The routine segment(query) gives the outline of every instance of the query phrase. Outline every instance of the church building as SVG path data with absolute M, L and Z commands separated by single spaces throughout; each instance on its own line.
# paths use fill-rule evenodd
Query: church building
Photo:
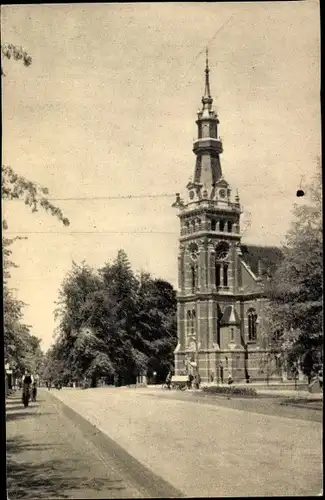
M 236 381 L 266 379 L 266 370 L 273 379 L 280 374 L 276 356 L 270 361 L 266 338 L 267 334 L 263 313 L 267 300 L 264 288 L 263 274 L 274 266 L 281 255 L 280 250 L 269 247 L 242 246 L 241 242 L 240 221 L 242 211 L 238 194 L 233 198 L 231 189 L 223 174 L 220 158 L 223 148 L 219 133 L 219 118 L 214 109 L 210 89 L 208 58 L 207 56 L 205 74 L 205 90 L 197 120 L 197 138 L 194 143 L 195 164 L 193 180 L 186 186 L 188 191 L 187 200 L 183 202 L 178 193 L 174 206 L 179 208 L 180 229 L 178 267 L 179 284 L 177 318 L 178 344 L 175 350 L 175 375 L 185 375 L 192 371 L 194 375 L 199 375 L 202 382 L 215 381 L 226 382 L 229 375 Z

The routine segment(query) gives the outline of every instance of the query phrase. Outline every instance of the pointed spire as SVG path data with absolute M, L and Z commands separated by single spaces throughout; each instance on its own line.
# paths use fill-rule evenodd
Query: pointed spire
M 211 97 L 210 85 L 209 78 L 209 69 L 208 52 L 208 48 L 206 48 L 206 59 L 205 78 L 205 90 L 204 97 L 212 98 Z
M 206 58 L 205 79 L 205 88 L 204 95 L 202 98 L 203 110 L 206 109 L 211 110 L 212 105 L 213 101 L 211 94 L 209 76 L 210 69 L 209 68 L 208 52 L 208 48 L 206 48 Z

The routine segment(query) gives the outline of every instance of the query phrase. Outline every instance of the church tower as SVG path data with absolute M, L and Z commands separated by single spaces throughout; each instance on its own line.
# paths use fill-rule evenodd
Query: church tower
M 178 343 L 175 353 L 175 375 L 185 374 L 192 371 L 194 376 L 198 374 L 203 382 L 218 378 L 224 379 L 230 374 L 233 378 L 245 379 L 245 355 L 243 346 L 245 338 L 245 323 L 243 315 L 243 303 L 240 299 L 242 292 L 242 267 L 240 245 L 240 221 L 241 209 L 238 194 L 232 199 L 231 189 L 223 175 L 220 158 L 223 151 L 222 142 L 219 135 L 219 120 L 213 105 L 210 88 L 208 53 L 206 53 L 205 88 L 201 107 L 197 119 L 197 138 L 194 143 L 195 165 L 193 178 L 187 185 L 188 195 L 185 203 L 178 194 L 174 206 L 178 208 L 181 228 L 178 263 L 179 287 L 178 300 Z M 246 298 L 253 298 L 261 293 L 258 277 L 251 273 L 255 291 Z

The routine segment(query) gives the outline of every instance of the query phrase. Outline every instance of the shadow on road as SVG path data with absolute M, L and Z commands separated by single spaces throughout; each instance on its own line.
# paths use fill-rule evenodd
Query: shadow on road
M 15 411 L 6 412 L 6 420 L 7 422 L 20 419 L 28 418 L 30 417 L 35 418 L 39 418 L 42 416 L 46 415 L 50 415 L 50 413 L 44 413 L 44 412 L 41 414 L 35 411 L 25 410 L 27 409 L 23 408 L 21 409 L 26 411 L 19 411 L 15 410 Z
M 102 489 L 109 490 L 123 490 L 125 487 L 122 480 L 109 480 L 105 477 L 87 477 L 87 475 L 80 475 L 78 459 L 47 460 L 39 463 L 28 463 L 19 461 L 19 453 L 29 450 L 46 449 L 46 443 L 44 446 L 39 444 L 31 445 L 20 436 L 7 441 L 7 489 L 11 500 L 24 498 L 25 499 L 72 498 L 68 491 L 77 490 L 81 491 L 86 490 L 101 491 Z M 49 444 L 48 449 L 53 448 L 53 444 Z

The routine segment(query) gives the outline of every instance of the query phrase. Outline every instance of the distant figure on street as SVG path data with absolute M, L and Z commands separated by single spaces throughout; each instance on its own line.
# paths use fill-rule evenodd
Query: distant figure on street
M 32 401 L 35 402 L 36 402 L 37 392 L 37 384 L 34 380 L 32 387 Z
M 31 385 L 33 382 L 33 378 L 31 374 L 30 374 L 27 370 L 22 378 L 22 398 L 25 406 L 27 406 L 29 400 L 31 396 Z
M 194 377 L 191 373 L 189 373 L 188 378 L 188 389 L 191 389 L 192 387 L 192 385 Z
M 171 386 L 172 374 L 173 373 L 169 372 L 166 379 L 166 385 L 169 390 L 171 390 Z
M 224 381 L 224 369 L 222 365 L 220 365 L 220 378 L 222 385 Z
M 320 387 L 322 390 L 323 384 L 323 369 L 320 369 L 318 373 L 318 378 Z
M 210 382 L 213 383 L 214 379 L 214 375 L 211 371 L 210 378 Z
M 231 374 L 229 374 L 228 377 L 228 385 L 229 385 L 233 384 L 233 380 Z

